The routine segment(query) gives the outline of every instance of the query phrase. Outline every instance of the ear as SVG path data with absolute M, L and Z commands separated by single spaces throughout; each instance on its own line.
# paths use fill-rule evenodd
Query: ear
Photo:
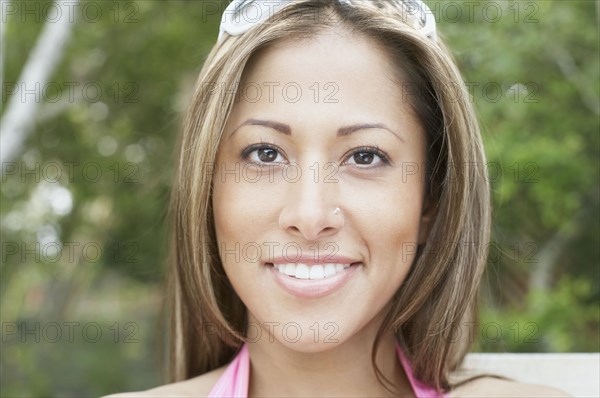
M 423 244 L 427 241 L 429 234 L 431 228 L 435 219 L 437 212 L 437 204 L 435 200 L 431 197 L 425 193 L 421 214 L 421 218 L 419 227 L 418 242 L 419 245 Z

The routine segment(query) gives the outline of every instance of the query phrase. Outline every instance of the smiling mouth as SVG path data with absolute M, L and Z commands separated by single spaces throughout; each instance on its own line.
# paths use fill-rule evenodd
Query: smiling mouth
M 266 263 L 267 266 L 274 267 L 279 273 L 293 278 L 307 280 L 316 280 L 327 279 L 343 273 L 349 268 L 362 264 L 363 263 L 357 262 L 352 264 L 330 263 L 309 265 L 302 263 L 294 263 L 278 264 Z

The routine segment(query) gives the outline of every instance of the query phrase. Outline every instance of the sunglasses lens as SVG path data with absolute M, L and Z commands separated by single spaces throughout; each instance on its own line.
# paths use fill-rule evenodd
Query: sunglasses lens
M 239 1 L 237 4 L 234 12 L 237 14 L 239 14 L 243 8 L 254 2 L 256 0 L 242 0 L 244 1 Z

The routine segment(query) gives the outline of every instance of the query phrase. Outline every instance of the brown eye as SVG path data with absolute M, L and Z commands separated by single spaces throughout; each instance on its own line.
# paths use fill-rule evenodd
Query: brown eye
M 278 153 L 277 151 L 271 148 L 263 148 L 258 150 L 257 151 L 259 160 L 263 162 L 272 162 L 276 160 Z
M 241 154 L 241 158 L 247 161 L 257 164 L 265 164 L 284 163 L 285 159 L 280 150 L 276 147 L 271 145 L 261 144 L 255 144 L 250 146 L 243 150 Z
M 343 163 L 362 169 L 372 169 L 392 164 L 387 154 L 376 146 L 363 146 L 362 147 L 354 148 L 347 156 L 347 160 Z
M 375 154 L 368 152 L 358 152 L 354 154 L 353 158 L 355 163 L 357 164 L 368 165 L 372 163 L 374 159 L 375 155 Z

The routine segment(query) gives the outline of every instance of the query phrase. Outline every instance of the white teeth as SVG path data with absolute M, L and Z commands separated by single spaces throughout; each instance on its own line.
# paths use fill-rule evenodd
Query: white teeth
M 301 263 L 290 263 L 286 264 L 276 264 L 274 266 L 280 273 L 300 279 L 309 279 L 314 280 L 327 278 L 342 272 L 350 266 L 350 264 L 336 264 L 332 263 L 311 265 L 311 266 Z
M 286 264 L 285 266 L 284 273 L 290 276 L 295 276 L 296 274 L 296 268 L 295 264 Z
M 295 277 L 299 279 L 309 279 L 310 277 L 310 272 L 308 266 L 300 263 L 295 266 L 296 270 Z
M 330 264 L 326 264 L 324 268 L 324 276 L 325 278 L 336 274 L 336 269 L 335 264 L 328 263 Z
M 324 273 L 324 269 L 322 265 L 315 265 L 310 268 L 310 279 L 322 279 L 325 277 Z

